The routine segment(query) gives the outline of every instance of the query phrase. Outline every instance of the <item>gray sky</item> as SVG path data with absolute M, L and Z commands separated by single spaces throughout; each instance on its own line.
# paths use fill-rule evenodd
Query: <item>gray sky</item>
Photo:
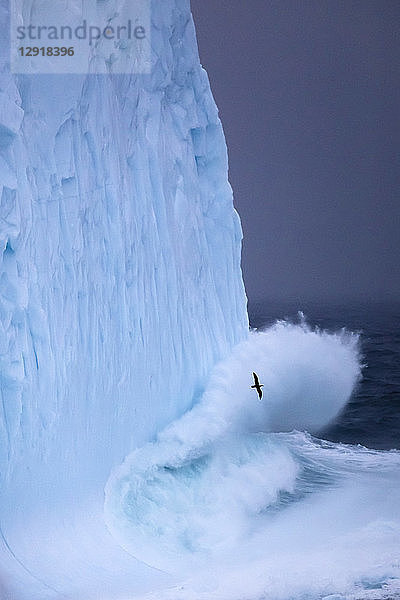
M 265 298 L 316 299 L 361 299 L 377 301 L 400 298 L 400 89 L 400 0 L 191 0 L 202 64 L 207 69 L 226 135 L 230 161 L 230 179 L 244 231 L 243 271 L 249 299 L 254 301 Z

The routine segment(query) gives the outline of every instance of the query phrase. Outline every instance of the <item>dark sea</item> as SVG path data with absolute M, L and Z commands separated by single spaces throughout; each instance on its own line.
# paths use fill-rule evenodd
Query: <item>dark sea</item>
M 319 433 L 318 437 L 331 441 L 362 445 L 370 448 L 383 450 L 400 449 L 400 304 L 336 304 L 265 301 L 249 305 L 250 326 L 254 328 L 264 328 L 279 319 L 285 319 L 294 322 L 299 322 L 299 310 L 303 313 L 309 325 L 330 331 L 337 331 L 343 328 L 359 333 L 362 357 L 364 366 L 362 379 L 344 410 L 331 425 Z

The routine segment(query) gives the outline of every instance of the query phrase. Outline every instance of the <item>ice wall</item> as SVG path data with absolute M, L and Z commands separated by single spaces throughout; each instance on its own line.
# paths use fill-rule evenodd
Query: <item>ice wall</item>
M 191 405 L 201 394 L 212 366 L 248 334 L 246 303 L 240 268 L 241 229 L 227 178 L 227 155 L 224 137 L 205 71 L 200 66 L 188 0 L 154 0 L 152 8 L 152 75 L 11 76 L 7 62 L 8 36 L 1 40 L 0 85 L 0 412 L 1 526 L 3 538 L 3 578 L 13 572 L 12 561 L 21 566 L 18 578 L 32 577 L 46 580 L 44 551 L 37 538 L 31 540 L 36 522 L 44 519 L 49 529 L 54 515 L 68 507 L 81 507 L 91 497 L 101 505 L 103 487 L 112 467 Z M 8 1 L 1 0 L 0 31 L 8 32 Z M 45 536 L 47 547 L 57 543 L 61 517 L 52 535 Z M 68 540 L 68 520 L 63 525 L 63 537 Z

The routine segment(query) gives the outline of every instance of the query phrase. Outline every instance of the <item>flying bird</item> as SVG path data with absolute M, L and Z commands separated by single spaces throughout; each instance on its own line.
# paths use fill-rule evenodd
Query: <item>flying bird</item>
M 260 401 L 262 398 L 263 393 L 261 388 L 264 387 L 262 386 L 264 385 L 259 383 L 259 379 L 256 373 L 254 372 L 253 371 L 254 385 L 251 386 L 251 388 L 255 388 L 257 390 Z

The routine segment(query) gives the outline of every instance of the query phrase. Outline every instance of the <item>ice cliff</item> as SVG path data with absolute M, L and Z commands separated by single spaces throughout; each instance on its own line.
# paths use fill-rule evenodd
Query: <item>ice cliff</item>
M 9 73 L 7 34 L 1 41 L 0 70 L 0 446 L 1 496 L 0 585 L 4 585 L 3 598 L 90 598 L 113 591 L 113 576 L 104 567 L 112 562 L 115 571 L 129 566 L 135 586 L 146 569 L 116 548 L 100 524 L 104 485 L 111 470 L 134 448 L 153 438 L 156 432 L 193 405 L 201 394 L 214 364 L 248 334 L 246 303 L 240 268 L 241 229 L 227 177 L 227 155 L 223 132 L 205 71 L 200 66 L 189 0 L 154 0 L 152 8 L 152 75 L 14 76 Z M 8 32 L 8 1 L 1 0 L 0 31 Z M 97 552 L 94 567 L 89 555 L 96 546 Z

